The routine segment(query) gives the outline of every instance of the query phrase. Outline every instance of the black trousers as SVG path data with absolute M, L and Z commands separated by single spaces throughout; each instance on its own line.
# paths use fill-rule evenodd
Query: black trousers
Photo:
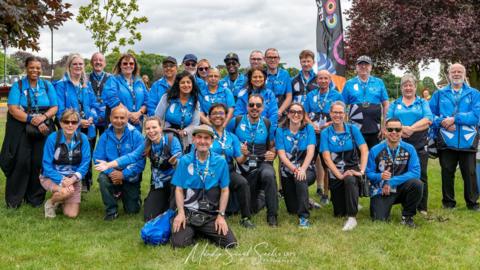
M 114 195 L 114 191 L 121 191 L 122 193 L 121 199 L 123 204 L 124 211 L 128 214 L 134 214 L 139 212 L 141 207 L 140 192 L 140 181 L 132 183 L 125 181 L 120 185 L 114 185 L 110 179 L 106 174 L 100 172 L 98 179 L 101 194 L 103 203 L 104 203 L 106 215 L 111 215 L 118 212 L 118 206 L 117 201 Z
M 421 199 L 422 195 L 423 183 L 416 179 L 411 179 L 402 184 L 397 187 L 397 193 L 392 193 L 388 196 L 379 195 L 371 198 L 370 205 L 370 215 L 373 220 L 379 220 L 386 221 L 389 219 L 392 205 L 401 203 L 403 208 L 402 211 L 402 216 L 410 217 L 415 215 L 417 207 Z
M 428 177 L 427 173 L 428 165 L 428 158 L 429 160 L 428 152 L 424 150 L 418 151 L 417 149 L 417 153 L 420 161 L 421 170 L 421 174 L 420 179 L 423 183 L 423 192 L 422 197 L 419 204 L 417 208 L 418 211 L 427 211 L 428 205 Z
M 92 162 L 91 160 L 90 165 L 88 171 L 85 176 L 82 180 L 82 186 L 85 186 L 89 191 L 93 184 L 92 175 Z M 92 138 L 89 138 L 90 152 L 92 158 L 93 158 L 93 154 L 95 147 L 97 139 L 97 136 L 96 136 Z M 105 126 L 96 126 L 96 131 L 95 129 L 96 135 L 98 132 L 98 137 L 102 135 L 105 130 Z M 88 129 L 82 129 L 81 132 L 88 136 Z
M 296 180 L 294 175 L 282 176 L 281 179 L 281 183 L 284 193 L 284 200 L 286 205 L 287 211 L 291 214 L 296 214 L 300 217 L 309 218 L 309 202 L 308 187 L 314 183 L 316 179 L 316 175 L 314 169 L 308 169 L 306 172 L 306 181 L 300 181 Z
M 175 186 L 171 185 L 169 180 L 168 182 L 165 182 L 163 187 L 155 189 L 153 185 L 150 188 L 150 190 L 147 196 L 144 200 L 144 220 L 148 221 L 156 217 L 164 212 L 169 209 L 175 209 Z
M 243 176 L 232 170 L 230 172 L 230 182 L 229 186 L 230 190 L 234 192 L 236 196 L 235 196 L 240 206 L 240 210 L 242 218 L 249 217 L 251 216 L 250 206 L 251 200 L 251 196 L 250 187 L 248 182 Z
M 276 216 L 278 212 L 277 184 L 276 181 L 274 168 L 270 162 L 262 162 L 258 164 L 258 168 L 244 174 L 244 176 L 247 180 L 249 184 L 250 188 L 251 211 L 256 214 L 259 210 L 257 203 L 257 197 L 260 190 L 263 189 L 265 192 L 265 199 L 267 210 L 267 216 Z
M 185 229 L 182 226 L 178 232 L 172 232 L 171 239 L 172 246 L 175 248 L 181 248 L 189 246 L 194 244 L 194 240 L 195 236 L 202 236 L 213 242 L 215 244 L 223 248 L 233 248 L 237 245 L 237 241 L 230 227 L 228 230 L 227 235 L 219 234 L 215 229 L 215 219 L 211 220 L 213 221 L 208 222 L 202 226 L 198 227 L 186 224 Z
M 442 185 L 442 202 L 444 207 L 451 208 L 456 206 L 454 187 L 454 181 L 457 164 L 459 165 L 464 184 L 464 197 L 467 207 L 470 208 L 477 207 L 478 205 L 479 192 L 477 187 L 476 178 L 476 164 L 475 153 L 471 152 L 448 150 L 441 150 L 439 153 L 439 159 L 441 167 Z
M 358 212 L 359 191 L 360 179 L 354 176 L 350 176 L 341 180 L 329 178 L 329 187 L 331 194 L 331 200 L 333 207 L 334 212 L 334 216 L 339 217 L 355 217 Z
M 9 134 L 9 136 L 20 136 L 19 143 L 14 160 L 16 161 L 13 167 L 11 174 L 7 177 L 6 182 L 5 198 L 7 207 L 16 208 L 20 206 L 24 200 L 27 203 L 35 207 L 41 205 L 44 201 L 46 192 L 40 184 L 39 177 L 42 166 L 43 150 L 46 139 L 33 140 L 28 137 L 27 136 L 24 130 L 19 130 L 19 132 L 15 134 Z
M 369 149 L 376 145 L 380 142 L 380 139 L 378 137 L 378 133 L 373 133 L 375 134 L 362 134 Z

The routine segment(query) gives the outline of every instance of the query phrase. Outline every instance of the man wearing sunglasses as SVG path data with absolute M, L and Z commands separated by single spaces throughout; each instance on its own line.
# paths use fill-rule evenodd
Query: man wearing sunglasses
M 423 184 L 420 180 L 420 163 L 415 149 L 411 144 L 401 141 L 402 129 L 402 124 L 398 118 L 391 118 L 386 121 L 386 140 L 373 147 L 370 151 L 366 170 L 366 174 L 371 184 L 370 193 L 371 200 L 370 205 L 370 215 L 373 220 L 387 221 L 390 217 L 390 212 L 393 205 L 400 203 L 402 204 L 402 219 L 401 223 L 409 227 L 416 227 L 412 217 L 416 214 L 418 204 L 422 198 Z
M 235 101 L 236 101 L 239 93 L 246 85 L 247 79 L 245 75 L 239 72 L 240 64 L 238 54 L 231 52 L 225 56 L 224 62 L 228 72 L 228 75 L 223 78 L 219 83 L 222 87 L 227 88 L 233 93 Z
M 162 65 L 164 76 L 158 80 L 153 83 L 149 93 L 147 104 L 147 112 L 148 116 L 154 116 L 156 108 L 161 98 L 171 87 L 175 81 L 175 77 L 177 73 L 177 61 L 173 56 L 168 56 L 163 60 Z
M 264 108 L 264 102 L 263 97 L 259 94 L 253 94 L 248 98 L 247 111 L 247 115 L 241 115 L 237 116 L 231 120 L 227 127 L 228 130 L 236 134 L 242 144 L 241 149 L 242 154 L 247 157 L 247 161 L 240 165 L 240 170 L 249 183 L 250 187 L 252 213 L 258 212 L 260 207 L 257 201 L 261 188 L 265 193 L 265 202 L 267 209 L 267 221 L 270 226 L 277 226 L 277 214 L 278 210 L 277 189 L 277 184 L 275 178 L 275 173 L 273 167 L 273 161 L 275 157 L 274 137 L 275 127 L 267 118 L 261 116 Z
M 198 61 L 196 56 L 193 54 L 186 54 L 183 59 L 182 63 L 185 71 L 189 72 L 195 79 L 195 81 L 201 93 L 208 91 L 208 88 L 206 82 L 201 78 L 197 76 L 197 65 Z

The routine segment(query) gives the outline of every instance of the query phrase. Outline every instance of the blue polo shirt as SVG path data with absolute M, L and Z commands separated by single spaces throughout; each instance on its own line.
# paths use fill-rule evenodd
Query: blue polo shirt
M 278 68 L 276 74 L 272 74 L 267 72 L 266 88 L 272 90 L 276 96 L 283 96 L 287 94 L 288 93 L 292 93 L 292 87 L 291 78 L 288 72 L 284 69 Z
M 158 80 L 153 83 L 150 90 L 148 94 L 147 108 L 147 112 L 148 116 L 153 116 L 155 113 L 156 108 L 161 98 L 171 87 L 165 77 L 162 77 L 162 78 Z
M 200 101 L 201 111 L 207 114 L 211 106 L 212 105 L 216 103 L 222 103 L 227 106 L 227 109 L 231 108 L 235 106 L 235 102 L 234 97 L 230 90 L 229 89 L 219 85 L 215 93 L 211 93 L 207 87 L 207 91 L 200 97 Z
M 373 104 L 380 104 L 388 99 L 388 95 L 387 90 L 382 80 L 373 76 L 369 76 L 367 82 L 363 82 L 358 76 L 347 81 L 344 87 L 342 94 L 344 100 L 347 105 L 352 104 L 360 104 L 366 102 Z
M 230 182 L 228 165 L 225 159 L 221 156 L 211 151 L 207 161 L 201 162 L 197 160 L 195 150 L 183 156 L 179 161 L 172 179 L 172 184 L 185 189 L 202 189 L 209 190 L 213 188 L 218 187 L 222 189 L 228 187 Z M 202 181 L 200 174 L 205 174 L 205 182 Z M 208 169 L 206 168 L 208 163 Z
M 235 81 L 232 81 L 229 76 L 230 75 L 225 76 L 221 81 L 220 79 L 219 85 L 220 85 L 231 90 L 232 94 L 233 94 L 235 99 L 237 98 L 240 91 L 246 86 L 247 82 L 247 78 L 244 74 L 240 73 L 239 73 Z
M 178 97 L 169 101 L 164 115 L 158 115 L 159 117 L 177 128 L 183 129 L 191 124 L 196 110 L 197 110 L 199 105 L 194 103 L 194 99 L 191 95 L 188 101 L 183 105 Z M 164 97 L 167 98 L 166 94 L 164 94 Z
M 408 106 L 404 104 L 401 97 L 394 101 L 389 107 L 386 117 L 388 119 L 393 118 L 397 118 L 401 121 L 402 125 L 408 126 L 412 125 L 418 121 L 426 118 L 431 121 L 433 121 L 433 115 L 430 108 L 428 101 L 425 100 L 417 96 L 413 103 Z
M 315 132 L 313 126 L 307 123 L 304 128 L 300 130 L 295 134 L 292 133 L 289 128 L 285 127 L 286 128 L 278 128 L 275 137 L 275 145 L 277 150 L 283 150 L 287 153 L 292 154 L 292 151 L 295 145 L 299 151 L 307 150 L 308 145 L 315 145 L 316 143 Z
M 345 123 L 344 126 L 345 132 L 336 132 L 332 124 L 321 132 L 320 148 L 320 152 L 324 152 L 337 153 L 349 151 L 353 150 L 354 145 L 353 144 L 352 135 L 355 140 L 355 144 L 357 147 L 366 143 L 358 127 L 351 124 Z
M 331 104 L 335 101 L 342 101 L 343 103 L 343 98 L 341 94 L 337 90 L 334 85 L 326 93 L 321 93 L 319 89 L 316 89 L 308 93 L 306 101 L 304 104 L 305 110 L 308 114 L 312 113 L 314 114 L 321 113 L 328 115 L 330 111 Z
M 224 129 L 223 133 L 221 137 L 215 132 L 214 140 L 211 146 L 211 151 L 220 155 L 224 155 L 228 163 L 232 162 L 232 158 L 237 158 L 242 156 L 241 149 L 241 145 L 238 137 L 234 134 Z
M 228 131 L 233 132 L 238 138 L 241 143 L 248 142 L 246 143 L 265 144 L 270 141 L 274 140 L 275 129 L 271 123 L 270 128 L 268 131 L 262 116 L 256 123 L 251 123 L 246 115 L 243 115 L 238 125 L 235 128 L 236 118 L 231 119 L 227 127 Z
M 29 82 L 27 77 L 25 77 L 21 79 L 22 81 L 22 89 L 19 89 L 19 82 L 15 82 L 12 86 L 9 93 L 7 101 L 8 105 L 15 105 L 23 107 L 26 111 L 27 107 L 27 94 L 31 95 L 30 96 L 31 102 L 31 109 L 35 110 L 36 107 L 41 108 L 57 106 L 57 97 L 55 89 L 51 83 L 47 81 L 41 79 L 37 81 L 37 86 L 34 88 L 30 87 Z
M 278 106 L 276 97 L 274 93 L 269 89 L 263 88 L 264 89 L 253 90 L 249 93 L 249 89 L 244 89 L 239 93 L 237 101 L 235 107 L 234 116 L 247 114 L 248 99 L 249 95 L 254 94 L 259 94 L 264 98 L 263 104 L 264 108 L 263 109 L 262 116 L 267 118 L 271 121 L 272 125 L 276 129 L 278 122 Z

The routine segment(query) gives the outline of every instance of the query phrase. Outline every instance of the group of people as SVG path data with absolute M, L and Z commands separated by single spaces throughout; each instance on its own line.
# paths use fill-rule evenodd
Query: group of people
M 140 67 L 134 55 L 125 53 L 119 58 L 111 74 L 105 72 L 105 57 L 98 52 L 91 57 L 92 72 L 86 75 L 84 59 L 78 54 L 70 55 L 66 64 L 64 77 L 53 84 L 40 78 L 42 68 L 40 59 L 32 56 L 25 61 L 26 76 L 12 86 L 9 94 L 6 131 L 0 157 L 0 165 L 7 178 L 5 196 L 7 207 L 18 208 L 24 201 L 35 207 L 44 206 L 45 217 L 53 218 L 60 206 L 65 216 L 74 218 L 79 214 L 82 190 L 89 191 L 92 184 L 92 166 L 99 171 L 98 181 L 107 221 L 115 220 L 119 215 L 118 202 L 122 202 L 125 214 L 136 214 L 142 209 L 140 185 L 147 158 L 151 163 L 150 189 L 143 203 L 145 221 L 151 220 L 169 209 L 178 209 L 172 224 L 172 243 L 175 248 L 191 245 L 196 234 L 203 235 L 222 247 L 235 247 L 237 240 L 225 221 L 227 214 L 241 213 L 240 224 L 247 229 L 256 228 L 251 217 L 265 207 L 267 224 L 278 227 L 279 198 L 283 198 L 288 212 L 298 216 L 300 228 L 309 228 L 312 205 L 308 190 L 314 183 L 324 188 L 322 195 L 327 198 L 329 190 L 334 216 L 347 218 L 342 230 L 349 231 L 356 227 L 360 196 L 370 196 L 370 215 L 373 220 L 389 220 L 392 205 L 402 203 L 402 224 L 415 228 L 414 217 L 417 211 L 428 214 L 427 139 L 434 138 L 441 165 L 443 206 L 450 209 L 456 206 L 454 195 L 454 174 L 459 163 L 464 183 L 464 197 L 469 209 L 479 211 L 475 165 L 480 111 L 479 92 L 465 82 L 465 67 L 455 63 L 449 67 L 449 83 L 445 88 L 435 91 L 429 101 L 416 95 L 416 78 L 408 74 L 400 79 L 402 96 L 390 103 L 387 91 L 382 80 L 371 75 L 373 61 L 367 56 L 358 57 L 356 64 L 357 76 L 347 81 L 341 93 L 332 80 L 332 76 L 326 69 L 314 73 L 315 54 L 305 49 L 299 55 L 301 71 L 292 79 L 287 71 L 279 67 L 280 57 L 278 50 L 271 48 L 263 52 L 256 50 L 250 54 L 250 67 L 245 75 L 239 72 L 240 62 L 237 53 L 228 53 L 224 60 L 228 75 L 221 79 L 219 70 L 192 54 L 185 55 L 181 64 L 184 70 L 180 72 L 177 60 L 169 55 L 162 63 L 163 77 L 153 83 L 148 91 L 139 74 Z M 279 186 L 273 163 L 278 156 Z M 45 201 L 46 191 L 51 192 L 51 197 Z

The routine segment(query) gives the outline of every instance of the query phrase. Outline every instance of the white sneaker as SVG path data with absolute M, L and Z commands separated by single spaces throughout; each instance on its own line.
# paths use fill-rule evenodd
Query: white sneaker
M 358 205 L 358 207 L 357 208 L 359 212 L 363 207 L 359 202 Z
M 45 218 L 55 218 L 56 216 L 56 212 L 55 212 L 58 206 L 58 203 L 53 204 L 51 200 L 52 199 L 50 199 L 46 201 L 44 205 L 45 214 Z
M 343 231 L 349 231 L 354 229 L 357 225 L 357 223 L 356 218 L 352 217 L 349 217 L 346 222 L 342 230 Z

